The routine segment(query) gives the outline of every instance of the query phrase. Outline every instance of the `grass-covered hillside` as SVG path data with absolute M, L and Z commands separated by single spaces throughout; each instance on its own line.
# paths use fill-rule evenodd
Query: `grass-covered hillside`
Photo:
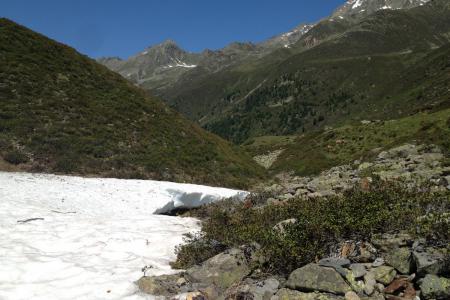
M 353 120 L 363 120 L 367 118 L 390 119 L 402 117 L 424 110 L 432 109 L 436 111 L 449 105 L 450 67 L 449 63 L 450 51 L 450 8 L 447 0 L 434 0 L 423 6 L 408 10 L 383 10 L 362 19 L 352 20 L 327 19 L 318 24 L 290 49 L 280 50 L 258 61 L 241 65 L 215 74 L 208 79 L 179 87 L 167 95 L 177 109 L 198 121 L 208 129 L 240 144 L 250 137 L 270 135 L 287 135 L 313 131 L 319 128 L 341 125 Z
M 433 113 L 425 112 L 402 118 L 386 121 L 371 121 L 355 122 L 337 128 L 322 130 L 295 136 L 267 136 L 248 139 L 244 144 L 244 148 L 253 156 L 264 155 L 282 150 L 280 154 L 268 170 L 276 174 L 285 171 L 292 171 L 299 175 L 313 175 L 325 170 L 334 166 L 351 163 L 356 160 L 369 160 L 375 157 L 381 151 L 395 147 L 407 142 L 439 145 L 446 155 L 450 155 L 450 109 L 444 109 Z
M 6 19 L 0 19 L 0 168 L 11 170 L 28 170 L 59 173 L 109 176 L 127 178 L 149 178 L 243 187 L 263 174 L 261 170 L 251 159 L 227 142 L 191 123 L 121 77 L 69 47 L 58 43 Z

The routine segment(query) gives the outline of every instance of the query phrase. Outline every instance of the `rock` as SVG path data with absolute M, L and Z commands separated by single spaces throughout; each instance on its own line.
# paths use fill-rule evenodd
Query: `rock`
M 409 248 L 403 247 L 405 248 L 395 248 L 388 251 L 385 256 L 385 260 L 387 264 L 393 267 L 402 274 L 409 274 L 411 273 L 413 268 L 413 264 L 411 254 L 411 250 L 410 252 Z
M 384 265 L 385 262 L 383 258 L 377 258 L 372 264 L 373 267 L 379 267 L 383 265 Z
M 440 275 L 441 273 L 445 271 L 446 265 L 447 264 L 443 250 L 436 249 L 432 248 L 423 248 L 419 247 L 413 251 L 413 256 L 417 269 L 417 273 L 421 276 L 428 274 Z
M 365 282 L 363 289 L 365 294 L 370 296 L 371 295 L 374 293 L 376 284 L 377 284 L 374 273 L 368 272 L 364 277 L 364 284 Z
M 345 300 L 360 300 L 360 298 L 355 292 L 351 291 L 349 293 L 348 291 L 345 295 Z
M 389 234 L 375 235 L 372 239 L 371 241 L 374 246 L 378 249 L 384 251 L 388 251 L 395 248 L 404 247 L 412 245 L 414 240 L 411 235 L 410 235 L 406 233 L 400 233 L 396 234 Z
M 360 278 L 364 276 L 367 272 L 367 271 L 364 265 L 362 264 L 351 264 L 350 267 L 351 272 L 352 272 L 354 277 L 356 278 Z
M 374 274 L 374 277 L 376 281 L 381 283 L 385 285 L 387 285 L 391 283 L 395 277 L 397 273 L 394 268 L 387 266 L 381 266 L 371 270 L 370 272 Z
M 196 291 L 198 292 L 192 292 L 187 294 L 186 296 L 186 300 L 206 300 L 208 299 L 206 295 L 205 296 L 202 292 Z
M 326 267 L 330 267 L 336 270 L 340 275 L 345 277 L 346 276 L 348 272 L 344 267 L 348 267 L 350 264 L 350 260 L 349 260 L 345 258 L 324 258 L 326 259 L 321 259 L 318 264 L 321 266 Z
M 237 285 L 238 286 L 233 286 L 227 290 L 225 299 L 242 299 L 263 300 L 270 299 L 277 291 L 280 285 L 279 281 L 273 278 L 270 278 L 263 281 L 258 281 L 247 279 L 243 282 Z
M 297 223 L 297 219 L 293 218 L 292 219 L 288 219 L 280 222 L 276 224 L 273 228 L 273 230 L 274 230 L 281 234 L 285 234 L 288 227 L 293 225 L 293 224 Z
M 144 276 L 138 280 L 137 284 L 140 290 L 145 293 L 157 296 L 171 296 L 192 291 L 192 288 L 186 284 L 181 287 L 177 284 L 181 277 L 182 279 L 182 275 L 178 274 L 173 275 L 149 276 Z
M 352 289 L 354 291 L 358 293 L 362 293 L 364 288 L 364 282 L 362 281 L 358 281 L 354 276 L 352 272 L 348 271 L 347 272 L 346 276 L 345 274 L 345 279 Z
M 420 285 L 421 294 L 424 299 L 433 299 L 442 300 L 446 299 L 446 300 L 450 299 L 450 279 L 428 274 L 422 281 Z
M 317 293 L 318 292 L 310 293 L 305 293 L 294 290 L 292 290 L 284 288 L 279 290 L 276 295 L 271 298 L 271 300 L 344 300 L 344 298 L 342 297 L 331 294 Z
M 326 292 L 344 295 L 346 292 L 351 291 L 351 288 L 335 270 L 331 268 L 322 267 L 316 264 L 309 264 L 292 272 L 290 275 L 286 285 L 289 288 L 302 291 L 313 291 Z
M 186 271 L 186 277 L 191 282 L 201 283 L 208 286 L 214 284 L 220 289 L 225 290 L 230 287 L 234 283 L 240 281 L 250 273 L 250 269 L 244 251 L 239 249 L 233 249 L 219 254 L 207 260 L 200 266 L 194 266 Z

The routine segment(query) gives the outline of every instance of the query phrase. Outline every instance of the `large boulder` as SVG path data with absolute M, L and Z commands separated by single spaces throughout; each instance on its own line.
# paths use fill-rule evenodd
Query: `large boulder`
M 420 276 L 424 276 L 426 274 L 430 274 L 439 275 L 443 273 L 448 270 L 449 265 L 448 258 L 449 253 L 445 254 L 446 249 L 422 248 L 419 247 L 414 250 L 413 255 L 414 260 L 417 268 L 417 272 Z
M 209 259 L 199 266 L 195 266 L 186 270 L 186 278 L 191 282 L 200 283 L 207 286 L 214 285 L 220 289 L 225 290 L 230 287 L 234 283 L 240 281 L 251 272 L 248 261 L 248 258 L 242 249 L 232 249 L 231 250 L 221 253 Z
M 302 291 L 316 291 L 337 294 L 342 295 L 351 290 L 350 286 L 348 285 L 337 271 L 332 268 L 322 267 L 316 264 L 309 264 L 292 272 L 289 277 L 286 286 L 291 289 Z
M 406 247 L 401 247 L 403 248 L 395 248 L 388 251 L 384 256 L 384 258 L 387 264 L 393 267 L 402 274 L 411 274 L 414 267 L 410 249 Z
M 305 293 L 294 290 L 284 288 L 279 290 L 276 295 L 271 298 L 271 300 L 344 300 L 344 297 L 339 296 L 331 294 L 317 293 L 318 292 L 309 293 Z
M 446 299 L 446 300 L 450 299 L 450 279 L 428 274 L 422 281 L 420 285 L 421 292 L 424 299 L 435 299 L 442 300 Z

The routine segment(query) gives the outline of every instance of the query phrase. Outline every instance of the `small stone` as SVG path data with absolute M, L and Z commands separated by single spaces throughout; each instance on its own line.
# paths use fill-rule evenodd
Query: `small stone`
M 352 264 L 351 266 L 350 264 L 350 269 L 352 272 L 354 277 L 356 278 L 360 278 L 364 276 L 367 272 L 367 271 L 364 265 L 362 264 Z
M 355 292 L 351 291 L 349 293 L 348 291 L 345 295 L 345 300 L 360 300 L 360 298 Z
M 372 264 L 373 267 L 379 267 L 383 265 L 384 265 L 385 262 L 383 258 L 377 258 Z
M 376 281 L 381 283 L 385 285 L 387 285 L 391 283 L 395 277 L 397 273 L 394 268 L 387 266 L 381 266 L 374 269 L 370 271 L 373 272 Z
M 178 286 L 182 286 L 187 284 L 187 282 L 185 278 L 181 277 L 176 281 L 178 282 L 176 282 Z
M 364 282 L 365 284 L 363 289 L 366 295 L 370 296 L 374 293 L 377 282 L 376 283 L 375 277 L 373 273 L 369 272 L 364 277 Z

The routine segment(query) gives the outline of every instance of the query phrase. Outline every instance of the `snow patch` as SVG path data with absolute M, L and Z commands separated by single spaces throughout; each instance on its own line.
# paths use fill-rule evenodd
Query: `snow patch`
M 176 272 L 169 267 L 169 262 L 175 259 L 174 247 L 182 242 L 182 234 L 200 229 L 197 219 L 162 216 L 153 213 L 163 213 L 175 208 L 196 206 L 230 197 L 245 198 L 246 192 L 196 185 L 140 180 L 127 180 L 62 176 L 38 174 L 0 172 L 0 280 L 0 300 L 31 299 L 35 300 L 98 299 L 120 299 L 133 300 L 154 298 L 139 293 L 134 282 L 142 276 L 141 268 L 151 266 L 146 275 L 170 274 Z

